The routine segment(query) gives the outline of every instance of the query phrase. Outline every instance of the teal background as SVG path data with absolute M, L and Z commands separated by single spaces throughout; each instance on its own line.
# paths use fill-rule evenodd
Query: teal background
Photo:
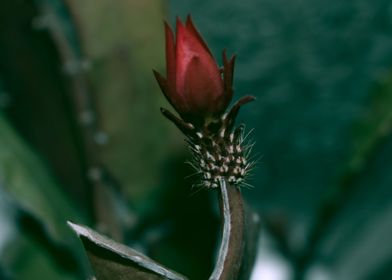
M 193 279 L 207 279 L 212 270 L 219 232 L 216 192 L 192 189 L 191 168 L 184 163 L 190 156 L 182 135 L 160 114 L 159 107 L 170 108 L 154 80 L 151 69 L 165 72 L 163 19 L 174 25 L 176 15 L 184 19 L 189 13 L 220 64 L 222 49 L 237 54 L 233 101 L 245 95 L 254 95 L 258 99 L 241 110 L 237 123 L 245 123 L 255 143 L 253 155 L 259 161 L 248 181 L 254 188 L 242 188 L 246 202 L 260 215 L 261 227 L 258 254 L 252 280 L 308 279 L 313 280 L 357 280 L 389 279 L 392 272 L 392 155 L 392 2 L 384 0 L 313 1 L 303 0 L 181 1 L 131 0 L 116 2 L 108 0 L 10 0 L 0 2 L 0 279 L 86 279 L 90 271 L 81 244 L 66 225 L 67 220 L 87 225 L 121 242 L 139 250 L 165 265 Z
M 235 78 L 236 98 L 248 94 L 256 95 L 257 99 L 240 113 L 248 129 L 254 129 L 255 151 L 261 158 L 252 178 L 253 190 L 244 189 L 244 193 L 251 205 L 259 210 L 263 218 L 274 217 L 287 228 L 294 247 L 309 241 L 311 230 L 318 220 L 326 224 L 315 249 L 316 266 L 326 266 L 331 279 L 382 279 L 389 276 L 374 276 L 380 270 L 387 275 L 390 268 L 392 252 L 388 236 L 392 233 L 391 220 L 392 177 L 390 172 L 392 145 L 389 122 L 383 129 L 371 121 L 383 110 L 390 111 L 390 88 L 392 57 L 392 22 L 390 1 L 251 1 L 179 1 L 171 0 L 170 16 L 191 14 L 219 62 L 223 48 L 237 55 Z M 329 219 L 320 215 L 320 208 L 328 203 L 337 209 Z M 354 167 L 357 159 L 362 158 L 360 168 Z M 384 109 L 374 105 L 386 102 Z M 381 98 L 379 91 L 388 90 Z M 363 149 L 368 144 L 369 151 Z

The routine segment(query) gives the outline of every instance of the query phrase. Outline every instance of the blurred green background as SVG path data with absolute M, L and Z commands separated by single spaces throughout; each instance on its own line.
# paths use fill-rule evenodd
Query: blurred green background
M 192 191 L 191 168 L 183 163 L 190 157 L 182 136 L 159 112 L 159 106 L 169 107 L 153 78 L 151 68 L 164 73 L 164 50 L 163 19 L 173 24 L 176 14 L 184 18 L 189 12 L 220 63 L 222 48 L 238 55 L 235 73 L 235 98 L 248 94 L 256 95 L 257 101 L 242 109 L 239 120 L 244 123 L 256 142 L 254 154 L 261 157 L 250 181 L 254 189 L 242 189 L 248 203 L 261 217 L 260 243 L 252 280 L 308 279 L 313 280 L 389 279 L 392 274 L 392 108 L 392 2 L 387 0 L 310 1 L 304 0 L 181 1 L 135 0 L 118 1 L 100 0 L 2 0 L 0 4 L 0 279 L 86 279 L 89 269 L 81 244 L 66 225 L 67 220 L 88 225 L 146 254 L 165 265 L 193 279 L 207 279 L 212 269 L 219 227 L 215 191 Z

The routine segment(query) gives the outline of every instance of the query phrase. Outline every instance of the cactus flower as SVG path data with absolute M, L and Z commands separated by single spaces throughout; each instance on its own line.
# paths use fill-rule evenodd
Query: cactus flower
M 175 125 L 187 137 L 187 141 L 193 154 L 192 166 L 196 169 L 196 173 L 201 175 L 201 181 L 197 185 L 209 188 L 217 188 L 220 184 L 222 179 L 235 186 L 244 185 L 247 175 L 253 164 L 249 156 L 252 145 L 244 143 L 244 126 L 235 127 L 235 121 L 241 107 L 245 104 L 254 100 L 254 96 L 243 96 L 226 112 L 233 95 L 232 84 L 235 57 L 228 59 L 224 50 L 223 53 L 223 66 L 220 70 L 208 47 L 194 25 L 189 15 L 184 23 L 177 18 L 176 38 L 169 26 L 165 23 L 166 47 L 166 78 L 154 71 L 155 76 L 165 96 L 180 116 L 176 116 L 168 110 L 161 108 L 162 114 Z
M 166 52 L 166 78 L 154 71 L 155 76 L 163 93 L 174 108 L 184 120 L 203 121 L 209 118 L 219 116 L 227 107 L 232 97 L 232 81 L 234 62 L 234 56 L 229 61 L 223 52 L 223 76 L 208 47 L 195 27 L 189 15 L 184 25 L 177 17 L 176 39 L 169 25 L 165 22 Z

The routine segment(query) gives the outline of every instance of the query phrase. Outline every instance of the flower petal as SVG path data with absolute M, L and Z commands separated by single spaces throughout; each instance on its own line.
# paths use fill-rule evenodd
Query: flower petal
M 187 16 L 186 24 L 186 28 L 189 33 L 193 35 L 193 37 L 197 38 L 199 42 L 209 54 L 210 54 L 212 58 L 213 56 L 210 50 L 205 42 L 196 28 L 193 23 L 192 19 L 190 15 Z
M 175 81 L 175 69 L 176 65 L 175 58 L 175 52 L 174 37 L 173 32 L 167 22 L 165 22 L 165 29 L 166 49 L 166 65 L 167 69 L 166 70 L 167 80 L 170 84 L 171 83 Z M 175 88 L 175 84 L 173 84 L 169 85 L 173 88 Z
M 224 99 L 223 103 L 225 104 L 224 107 L 227 107 L 231 100 L 233 95 L 233 79 L 234 69 L 235 59 L 235 55 L 234 55 L 228 60 L 225 49 L 223 52 L 223 70 L 224 90 Z
M 187 66 L 191 57 L 188 50 L 186 40 L 186 33 L 184 25 L 177 16 L 176 26 L 177 30 L 176 31 L 176 42 L 175 46 L 176 64 L 175 86 L 178 93 L 183 95 L 184 90 L 185 74 Z
M 223 94 L 223 82 L 220 76 L 219 70 L 216 65 L 211 66 L 208 62 L 204 61 L 202 57 L 193 56 L 189 64 L 188 65 L 185 77 L 185 81 L 184 94 L 193 111 L 202 114 L 207 114 L 213 112 L 220 111 L 220 108 L 216 108 L 217 104 L 219 107 L 219 101 Z
M 168 101 L 173 107 L 177 111 L 179 112 L 188 110 L 182 96 L 180 96 L 176 93 L 174 88 L 171 88 L 169 84 L 167 79 L 164 78 L 161 74 L 154 70 L 153 71 L 154 75 L 159 85 L 161 90 Z

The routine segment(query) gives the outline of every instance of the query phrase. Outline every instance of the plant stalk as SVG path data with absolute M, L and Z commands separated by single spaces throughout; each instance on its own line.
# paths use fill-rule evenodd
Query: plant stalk
M 222 220 L 222 236 L 217 261 L 214 269 L 209 279 L 210 280 L 234 280 L 238 279 L 240 269 L 242 262 L 244 243 L 244 206 L 242 196 L 239 188 L 227 183 L 225 179 L 221 179 L 219 184 L 220 202 L 220 207 Z

